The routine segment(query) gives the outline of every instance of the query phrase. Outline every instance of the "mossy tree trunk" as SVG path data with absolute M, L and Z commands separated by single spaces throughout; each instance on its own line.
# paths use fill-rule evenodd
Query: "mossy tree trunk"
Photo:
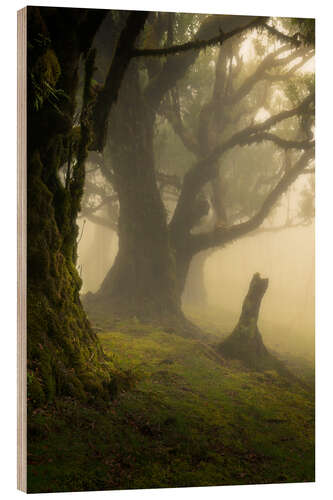
M 260 307 L 262 299 L 268 287 L 268 279 L 262 279 L 258 273 L 255 273 L 252 278 L 247 295 L 244 300 L 240 317 L 236 327 L 228 338 L 218 346 L 218 350 L 226 357 L 234 359 L 239 359 L 249 366 L 258 369 L 269 367 L 272 357 L 268 352 L 263 342 L 262 337 L 257 325 L 258 321 Z
M 44 8 L 28 7 L 28 137 L 27 175 L 28 181 L 27 206 L 27 268 L 28 288 L 27 292 L 28 354 L 28 397 L 30 405 L 39 405 L 52 400 L 58 396 L 69 396 L 86 400 L 109 399 L 115 390 L 115 379 L 97 338 L 91 328 L 79 298 L 81 283 L 76 267 L 78 229 L 76 221 L 84 186 L 86 154 L 91 140 L 90 131 L 92 96 L 90 84 L 94 69 L 94 53 L 90 48 L 95 34 L 107 12 L 102 10 Z M 74 127 L 75 98 L 78 88 L 78 71 L 82 55 L 85 61 L 85 79 L 80 126 Z M 68 164 L 66 183 L 61 182 L 59 170 L 64 164 Z

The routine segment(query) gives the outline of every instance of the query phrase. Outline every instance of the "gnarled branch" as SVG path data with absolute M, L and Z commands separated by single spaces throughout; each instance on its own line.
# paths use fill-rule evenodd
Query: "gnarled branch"
M 192 50 L 201 50 L 215 45 L 224 43 L 227 40 L 250 29 L 253 29 L 263 24 L 268 17 L 258 17 L 242 27 L 237 28 L 226 33 L 220 32 L 219 35 L 213 37 L 206 40 L 197 40 L 191 41 L 181 44 L 177 44 L 170 47 L 151 49 L 135 49 L 132 53 L 133 57 L 158 57 L 171 55 L 175 55 Z
M 314 152 L 314 147 L 302 154 L 301 158 L 296 163 L 293 167 L 286 171 L 280 180 L 268 195 L 258 212 L 246 222 L 240 223 L 230 227 L 222 228 L 217 228 L 213 231 L 209 233 L 194 235 L 191 237 L 193 254 L 209 248 L 223 245 L 243 236 L 258 228 L 266 218 L 277 201 L 280 197 L 296 179 L 306 168 L 309 161 L 313 158 Z

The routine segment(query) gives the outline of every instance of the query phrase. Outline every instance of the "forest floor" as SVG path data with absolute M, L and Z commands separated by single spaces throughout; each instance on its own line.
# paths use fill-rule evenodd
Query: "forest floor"
M 29 416 L 30 428 L 28 451 L 28 492 L 44 492 L 174 487 L 297 482 L 314 481 L 314 408 L 313 369 L 307 364 L 291 359 L 290 368 L 296 367 L 309 387 L 287 380 L 273 371 L 259 372 L 249 371 L 239 362 L 225 360 L 217 356 L 212 346 L 219 337 L 213 318 L 202 317 L 199 322 L 211 332 L 211 345 L 188 339 L 142 324 L 135 320 L 111 325 L 98 321 L 99 337 L 104 349 L 119 372 L 127 374 L 134 384 L 128 390 L 122 389 L 107 409 L 87 407 L 71 399 L 58 400 L 55 405 L 37 409 Z

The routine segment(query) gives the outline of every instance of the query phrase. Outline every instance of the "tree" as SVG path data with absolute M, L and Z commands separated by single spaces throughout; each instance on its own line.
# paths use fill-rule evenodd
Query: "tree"
M 108 11 L 88 9 L 67 9 L 28 7 L 28 149 L 27 162 L 28 184 L 27 209 L 27 256 L 28 288 L 27 292 L 28 356 L 28 399 L 32 405 L 38 405 L 62 395 L 84 399 L 109 398 L 115 391 L 115 376 L 89 323 L 80 301 L 79 294 L 81 282 L 76 269 L 77 231 L 76 220 L 84 187 L 86 155 L 91 143 L 91 112 L 94 95 L 92 91 L 92 79 L 95 61 L 95 51 L 91 49 L 94 37 Z M 122 37 L 116 45 L 111 65 L 115 80 L 107 100 L 109 108 L 114 101 L 129 59 L 123 45 L 132 47 L 148 15 L 143 12 L 129 14 L 122 30 Z M 81 109 L 77 120 L 76 97 L 79 86 L 80 62 L 83 58 L 85 68 L 82 89 Z M 67 165 L 66 183 L 61 182 L 60 170 L 63 165 Z
M 298 35 L 294 37 L 292 29 L 279 31 L 274 27 L 274 23 L 263 18 L 240 18 L 236 16 L 195 16 L 191 18 L 152 12 L 140 40 L 140 47 L 135 50 L 110 119 L 107 147 L 108 155 L 101 164 L 103 175 L 113 186 L 119 199 L 119 252 L 113 266 L 96 294 L 87 301 L 87 308 L 99 307 L 116 315 L 130 315 L 178 326 L 183 330 L 188 326 L 181 311 L 181 298 L 191 259 L 200 252 L 225 245 L 259 228 L 281 196 L 302 172 L 312 163 L 314 146 L 311 129 L 313 123 L 314 95 L 310 85 L 300 84 L 296 103 L 287 99 L 283 86 L 313 54 L 312 46 Z M 225 160 L 232 150 L 257 146 L 260 152 L 266 150 L 264 165 L 268 175 L 258 169 L 244 174 L 243 187 L 251 178 L 252 186 L 250 196 L 246 196 L 247 207 L 238 207 L 234 189 L 222 189 L 231 166 Z M 190 153 L 184 158 L 192 158 L 192 166 L 187 162 L 183 176 L 163 170 L 160 157 L 158 165 L 154 145 L 157 131 L 164 127 L 163 117 L 167 119 Z M 242 40 L 258 28 L 278 40 L 276 50 L 266 37 L 267 48 L 258 48 L 254 69 L 243 63 L 239 50 Z M 199 50 L 204 47 L 208 55 L 205 70 L 215 83 L 211 98 L 202 106 L 200 102 L 200 87 L 195 87 Z M 216 222 L 206 230 L 199 227 L 212 206 L 216 216 Z M 280 83 L 280 103 L 269 98 L 269 88 Z M 281 163 L 276 147 L 284 151 L 291 151 L 288 166 Z M 268 117 L 261 121 L 256 120 L 257 113 L 264 105 L 268 107 Z M 174 202 L 168 200 L 167 186 L 174 188 Z M 189 33 L 197 39 L 193 42 L 184 41 Z M 231 203 L 226 221 L 226 199 Z M 233 181 L 241 178 L 236 167 Z M 221 48 L 210 48 L 219 43 Z M 208 184 L 212 187 L 207 196 Z
M 188 123 L 182 123 L 181 115 L 189 116 L 191 103 L 182 98 L 182 110 L 180 110 L 179 98 L 171 104 L 167 110 L 166 115 L 175 131 L 183 141 L 184 146 L 193 152 L 198 160 L 219 145 L 219 141 L 229 133 L 239 131 L 240 124 L 245 127 L 255 122 L 257 116 L 264 113 L 272 115 L 278 111 L 276 104 L 274 106 L 274 94 L 280 90 L 289 95 L 287 91 L 297 80 L 298 95 L 307 77 L 299 76 L 298 72 L 313 56 L 313 48 L 301 47 L 291 52 L 288 45 L 282 46 L 274 51 L 257 36 L 255 40 L 256 55 L 246 64 L 241 55 L 242 41 L 231 40 L 226 47 L 219 48 L 215 68 L 215 78 L 213 90 L 199 113 L 199 127 L 191 129 Z M 200 227 L 193 230 L 207 233 L 214 226 L 229 226 L 242 219 L 253 216 L 270 189 L 272 189 L 285 165 L 290 165 L 296 158 L 295 151 L 288 149 L 279 151 L 274 143 L 260 142 L 252 146 L 244 148 L 236 147 L 232 149 L 216 162 L 216 177 L 211 180 L 208 195 L 210 207 L 209 216 L 200 220 Z M 202 252 L 192 261 L 184 299 L 189 303 L 205 305 L 205 295 L 203 285 L 203 271 L 206 259 L 215 251 L 211 248 Z M 284 224 L 268 224 L 255 231 L 281 230 L 303 223 L 306 219 L 297 216 L 290 219 L 289 214 Z M 290 136 L 290 120 L 279 125 L 279 132 L 286 137 Z M 203 288 L 201 294 L 196 288 L 196 283 Z M 296 61 L 288 70 L 284 69 L 292 61 Z M 308 191 L 307 201 L 311 206 L 311 197 Z M 287 58 L 280 56 L 289 51 Z M 189 85 L 190 77 L 186 81 L 185 85 Z M 292 125 L 295 130 L 295 137 L 297 128 Z M 293 105 L 298 104 L 291 100 Z

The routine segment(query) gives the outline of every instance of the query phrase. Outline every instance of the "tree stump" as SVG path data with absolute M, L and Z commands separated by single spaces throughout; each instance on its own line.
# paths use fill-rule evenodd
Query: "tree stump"
M 229 337 L 218 346 L 218 350 L 224 357 L 243 361 L 248 366 L 255 369 L 269 369 L 276 368 L 276 359 L 269 353 L 264 344 L 257 324 L 258 320 L 260 307 L 262 299 L 267 289 L 269 280 L 261 278 L 259 273 L 255 273 L 252 278 L 247 295 L 244 300 L 240 317 L 238 322 L 235 328 Z

